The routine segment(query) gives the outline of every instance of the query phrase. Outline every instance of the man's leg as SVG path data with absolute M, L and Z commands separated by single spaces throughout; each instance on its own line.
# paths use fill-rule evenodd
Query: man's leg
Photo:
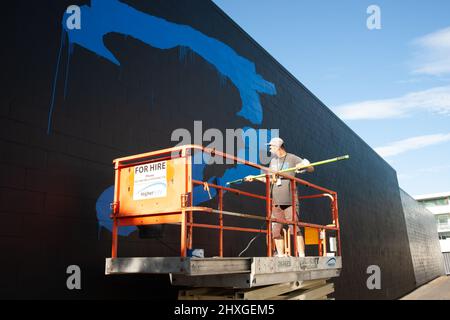
M 272 223 L 272 235 L 274 240 L 277 253 L 278 256 L 284 256 L 284 240 L 281 234 L 282 224 L 278 223 Z M 280 219 L 284 219 L 283 211 L 278 207 L 273 207 L 272 210 L 272 218 Z
M 304 238 L 298 226 L 297 228 L 297 236 L 296 234 L 297 248 L 298 256 L 301 257 L 305 257 L 305 249 Z M 292 206 L 289 207 L 285 209 L 285 219 L 288 220 L 292 220 Z M 294 234 L 293 229 L 294 231 L 293 225 L 290 225 L 290 234 Z M 297 210 L 296 214 L 298 214 L 298 204 L 297 206 Z
M 284 239 L 280 238 L 282 239 L 274 239 L 275 241 L 276 248 L 277 252 L 277 256 L 284 256 Z
M 305 248 L 304 239 L 302 234 L 299 234 L 296 236 L 297 240 L 297 246 L 298 256 L 301 257 L 305 257 Z
M 285 255 L 290 256 L 291 256 L 291 238 L 289 229 L 285 230 L 287 229 L 283 228 L 284 244 Z

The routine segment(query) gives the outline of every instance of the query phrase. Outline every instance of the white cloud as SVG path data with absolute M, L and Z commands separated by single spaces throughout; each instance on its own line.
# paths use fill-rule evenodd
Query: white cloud
M 411 43 L 418 49 L 415 53 L 415 58 L 412 63 L 413 67 L 413 73 L 420 74 L 424 74 L 438 76 L 450 74 L 450 27 L 433 32 L 415 40 Z
M 387 99 L 371 100 L 355 102 L 338 106 L 334 108 L 338 116 L 345 120 L 374 119 L 399 118 L 408 116 L 415 111 L 425 110 L 440 114 L 450 114 L 450 86 L 442 86 L 421 91 L 411 92 L 399 97 L 395 97 Z M 450 27 L 441 29 L 416 39 L 411 42 L 415 49 L 415 58 L 412 62 L 412 74 L 430 77 L 441 76 L 437 79 L 446 79 L 442 77 L 450 74 Z M 417 77 L 400 82 L 407 83 L 419 82 L 423 80 Z
M 428 146 L 450 141 L 450 133 L 448 134 L 438 134 L 419 136 L 406 139 L 394 142 L 382 147 L 375 148 L 375 150 L 380 156 L 385 157 L 389 157 L 401 154 L 409 151 L 423 148 Z
M 415 177 L 414 175 L 406 174 L 397 174 L 397 178 L 400 180 L 409 180 L 414 178 Z
M 338 106 L 334 110 L 338 116 L 345 120 L 380 119 L 405 117 L 416 111 L 428 111 L 439 114 L 445 114 L 450 115 L 450 86 L 442 86 L 420 91 L 412 92 L 399 97 L 386 99 L 361 101 Z
M 445 172 L 450 170 L 450 165 L 441 165 L 439 166 L 429 167 L 420 169 L 419 172 L 424 173 L 438 173 Z
M 397 176 L 398 180 L 402 180 L 400 182 L 401 185 L 401 182 L 406 181 L 417 179 L 423 179 L 425 176 L 429 178 L 432 174 L 436 178 L 439 174 L 439 177 L 447 172 L 450 172 L 450 165 L 438 165 L 440 166 L 427 167 L 416 170 L 412 173 L 398 173 Z M 419 180 L 418 183 L 420 182 Z

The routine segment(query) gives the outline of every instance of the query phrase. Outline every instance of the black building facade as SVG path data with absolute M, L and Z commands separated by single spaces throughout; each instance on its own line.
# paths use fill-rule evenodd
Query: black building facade
M 7 298 L 122 298 L 176 299 L 176 288 L 171 287 L 167 276 L 137 276 L 105 277 L 104 259 L 110 256 L 111 238 L 109 212 L 114 180 L 112 159 L 172 146 L 171 135 L 179 127 L 194 132 L 194 121 L 202 121 L 203 130 L 217 128 L 224 132 L 228 128 L 279 129 L 289 151 L 314 161 L 350 153 L 350 160 L 321 167 L 304 179 L 338 192 L 340 214 L 343 266 L 341 277 L 335 281 L 336 299 L 395 299 L 443 273 L 436 237 L 428 234 L 410 241 L 409 232 L 429 225 L 428 212 L 399 190 L 396 172 L 317 98 L 216 6 L 210 1 L 190 0 L 130 1 L 108 0 L 76 1 L 80 9 L 80 20 L 75 20 L 76 8 L 67 10 L 73 1 L 17 1 L 7 6 L 6 24 L 10 32 L 5 36 L 0 113 L 0 214 L 2 218 L 0 249 L 8 259 L 1 265 L 0 296 Z M 120 232 L 119 256 L 159 256 L 178 255 L 177 228 L 168 225 L 157 239 L 148 234 L 154 229 L 123 228 Z M 220 182 L 247 173 L 228 166 L 205 167 L 201 173 L 203 180 Z M 225 236 L 225 256 L 237 256 L 253 235 L 234 233 Z M 237 196 L 225 195 L 227 209 L 264 211 L 262 204 L 245 202 Z M 70 264 L 79 266 L 82 272 L 82 290 L 67 290 L 67 268 Z M 206 255 L 217 255 L 217 245 L 211 239 L 211 233 L 199 232 L 195 239 L 195 247 L 205 248 Z M 380 266 L 382 281 L 381 290 L 369 290 L 366 285 L 370 265 Z M 305 219 L 319 223 L 327 223 L 323 207 L 315 204 L 304 208 Z M 261 237 L 245 255 L 264 255 L 264 241 Z M 248 190 L 259 191 L 261 186 L 248 186 Z M 428 257 L 423 252 L 423 247 L 433 251 Z M 421 262 L 412 258 L 419 251 Z

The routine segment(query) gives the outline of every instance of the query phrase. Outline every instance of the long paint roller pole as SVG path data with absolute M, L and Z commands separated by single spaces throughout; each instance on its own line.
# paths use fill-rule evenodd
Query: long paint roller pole
M 308 164 L 309 165 L 302 166 L 298 168 L 295 167 L 282 170 L 273 173 L 283 173 L 305 169 L 309 167 L 312 167 L 330 163 L 338 161 L 343 160 L 349 159 L 351 157 L 348 155 L 338 157 L 334 158 L 316 162 Z M 228 185 L 236 183 L 240 183 L 244 181 L 243 177 L 242 179 L 239 179 L 225 183 Z M 266 174 L 261 174 L 259 175 L 253 176 L 254 179 L 258 178 L 262 178 L 266 176 Z

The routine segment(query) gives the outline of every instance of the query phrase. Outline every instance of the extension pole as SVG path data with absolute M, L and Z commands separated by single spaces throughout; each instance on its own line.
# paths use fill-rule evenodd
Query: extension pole
M 351 157 L 348 155 L 338 157 L 334 158 L 316 162 L 296 168 L 296 167 L 289 168 L 275 172 L 273 173 L 284 173 L 294 171 L 299 171 L 306 168 L 313 167 L 330 163 L 338 161 L 343 160 L 349 159 Z M 236 183 L 240 183 L 244 181 L 244 178 L 240 179 L 238 179 L 233 181 L 227 182 L 226 185 L 228 185 Z M 258 178 L 262 178 L 266 176 L 266 174 L 261 174 L 259 175 L 253 176 L 254 179 Z

